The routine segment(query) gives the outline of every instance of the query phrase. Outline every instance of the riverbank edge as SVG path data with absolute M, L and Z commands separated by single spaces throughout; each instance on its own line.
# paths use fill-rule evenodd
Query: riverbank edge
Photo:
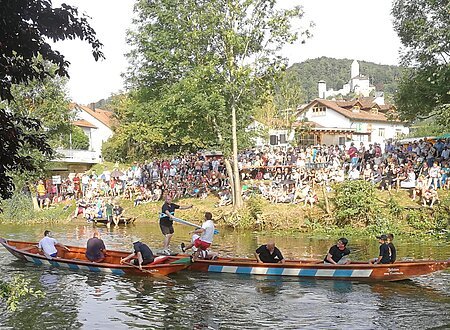
M 381 207 L 374 222 L 370 225 L 357 227 L 349 225 L 340 227 L 334 224 L 333 215 L 326 212 L 323 193 L 319 195 L 319 203 L 311 208 L 302 204 L 272 204 L 257 196 L 247 201 L 245 207 L 237 212 L 233 211 L 232 206 L 216 207 L 218 201 L 216 197 L 210 196 L 205 199 L 190 198 L 177 201 L 180 205 L 193 205 L 193 209 L 177 211 L 177 216 L 188 221 L 201 225 L 205 211 L 212 212 L 218 227 L 228 227 L 237 230 L 243 229 L 270 233 L 275 236 L 299 233 L 307 233 L 319 237 L 338 236 L 361 237 L 372 237 L 381 233 L 393 232 L 399 235 L 421 239 L 432 239 L 450 241 L 450 225 L 446 229 L 437 231 L 422 225 L 421 221 L 425 222 L 432 214 L 430 208 L 422 207 L 416 202 L 411 201 L 406 191 L 390 192 L 380 191 L 376 193 L 378 200 L 386 205 Z M 69 201 L 47 210 L 35 211 L 29 207 L 21 213 L 19 208 L 16 213 L 0 213 L 0 223 L 20 223 L 21 225 L 43 223 L 53 224 L 66 223 L 82 224 L 87 222 L 80 217 L 73 219 L 75 208 L 75 201 Z M 124 216 L 136 218 L 135 224 L 147 222 L 157 223 L 163 202 L 159 201 L 133 206 L 133 201 L 120 199 L 119 203 L 125 210 Z M 421 216 L 418 223 L 411 222 L 411 217 L 418 214 Z M 388 204 L 388 201 L 395 204 L 394 215 Z M 441 194 L 443 199 L 450 197 L 450 193 L 446 191 Z M 450 224 L 450 213 L 447 220 Z M 332 195 L 327 197 L 332 201 Z

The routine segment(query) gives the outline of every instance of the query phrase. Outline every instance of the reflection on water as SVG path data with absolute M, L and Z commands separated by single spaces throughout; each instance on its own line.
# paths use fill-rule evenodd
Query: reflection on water
M 132 276 L 120 277 L 102 273 L 74 272 L 64 269 L 40 267 L 14 260 L 5 249 L 0 249 L 0 263 L 5 277 L 23 274 L 32 281 L 32 287 L 45 291 L 46 297 L 40 300 L 34 299 L 24 302 L 18 312 L 3 314 L 0 318 L 0 328 L 5 329 L 121 329 L 130 328 L 161 329 L 165 328 L 206 329 L 275 329 L 345 329 L 450 328 L 450 272 L 443 272 L 412 280 L 393 283 L 365 283 L 345 281 L 326 281 L 237 274 L 213 274 L 182 272 L 171 276 L 172 281 Z M 161 235 L 157 226 L 153 224 L 141 224 L 134 226 L 108 229 L 99 228 L 109 249 L 131 249 L 131 237 L 136 235 L 156 250 L 161 246 Z M 235 232 L 222 229 L 215 239 L 213 248 L 223 255 L 251 257 L 255 248 L 272 237 L 252 232 Z M 315 239 L 305 235 L 276 237 L 277 244 L 287 258 L 322 258 L 330 246 L 335 243 L 336 238 Z M 444 259 L 450 256 L 450 247 L 443 244 L 396 241 L 399 258 L 406 257 Z M 84 245 L 93 232 L 91 225 L 67 225 L 50 228 L 57 239 L 69 245 Z M 3 235 L 8 238 L 35 241 L 40 239 L 45 228 L 41 226 L 29 226 L 25 227 L 3 226 Z M 378 253 L 378 244 L 376 240 L 350 240 L 353 259 L 367 260 Z M 174 246 L 189 239 L 188 228 L 177 225 Z

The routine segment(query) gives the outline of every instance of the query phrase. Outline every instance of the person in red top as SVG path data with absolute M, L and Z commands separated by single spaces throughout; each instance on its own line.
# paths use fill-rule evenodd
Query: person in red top
M 355 166 L 357 163 L 359 159 L 358 156 L 358 151 L 356 147 L 355 147 L 353 142 L 352 142 L 350 147 L 348 151 L 347 152 L 351 160 L 352 165 Z
M 73 178 L 74 190 L 74 196 L 75 200 L 78 199 L 80 191 L 80 179 L 78 175 L 78 174 Z

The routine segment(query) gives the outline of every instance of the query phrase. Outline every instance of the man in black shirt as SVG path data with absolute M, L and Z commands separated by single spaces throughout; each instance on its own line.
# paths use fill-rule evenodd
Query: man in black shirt
M 330 248 L 328 253 L 324 259 L 324 263 L 327 263 L 343 265 L 348 264 L 350 263 L 350 259 L 347 257 L 350 253 L 350 250 L 345 246 L 348 244 L 348 240 L 345 238 L 340 238 L 337 243 L 337 244 L 333 246 Z
M 390 263 L 394 263 L 396 260 L 396 249 L 392 242 L 394 238 L 394 235 L 392 234 L 388 234 L 387 237 L 388 240 L 387 240 L 390 251 Z
M 126 257 L 121 259 L 120 262 L 121 264 L 126 262 L 131 259 L 134 259 L 133 262 L 134 265 L 139 266 L 139 269 L 142 270 L 142 265 L 146 265 L 152 263 L 154 260 L 154 256 L 150 248 L 145 244 L 141 242 L 137 239 L 135 239 L 133 243 L 133 252 L 129 255 Z
M 387 264 L 391 263 L 390 258 L 390 251 L 389 246 L 387 242 L 387 236 L 383 234 L 383 235 L 375 237 L 379 240 L 380 246 L 379 250 L 380 250 L 378 258 L 376 258 L 369 260 L 370 265 L 371 264 Z
M 106 256 L 106 249 L 105 245 L 98 232 L 96 231 L 95 231 L 92 238 L 90 238 L 87 242 L 87 247 L 86 252 L 85 254 L 87 259 L 93 262 L 103 262 Z
M 175 218 L 174 214 L 176 209 L 180 209 L 180 210 L 192 208 L 192 205 L 188 206 L 182 206 L 172 203 L 172 198 L 169 196 L 167 196 L 164 204 L 163 204 L 159 222 L 161 231 L 164 236 L 164 242 L 163 253 L 170 255 L 171 253 L 169 249 L 170 241 L 174 233 L 173 222 L 173 218 Z
M 276 247 L 274 242 L 269 242 L 265 245 L 262 245 L 256 250 L 255 255 L 256 258 L 259 263 L 285 263 L 285 260 L 280 250 Z

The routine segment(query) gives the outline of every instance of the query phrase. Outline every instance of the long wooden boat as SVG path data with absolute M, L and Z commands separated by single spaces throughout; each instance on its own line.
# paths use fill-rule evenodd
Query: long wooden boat
M 224 273 L 277 276 L 291 276 L 303 278 L 343 280 L 374 281 L 396 281 L 403 280 L 443 270 L 450 266 L 450 259 L 445 261 L 400 261 L 393 264 L 379 264 L 373 265 L 366 262 L 353 262 L 348 265 L 340 265 L 324 264 L 322 260 L 286 260 L 285 264 L 259 263 L 255 259 L 241 258 L 224 258 L 220 257 L 214 260 L 204 260 L 200 259 L 192 263 L 187 270 L 217 273 Z M 179 255 L 178 258 L 185 258 L 187 255 Z
M 141 270 L 136 266 L 125 264 L 120 264 L 120 259 L 128 256 L 130 252 L 107 250 L 105 261 L 100 263 L 91 262 L 85 257 L 86 248 L 73 246 L 67 246 L 70 252 L 58 246 L 57 247 L 59 257 L 48 259 L 37 247 L 38 243 L 34 242 L 27 242 L 11 240 L 6 240 L 0 237 L 0 243 L 13 255 L 21 260 L 32 262 L 37 265 L 48 265 L 56 267 L 67 268 L 71 270 L 84 270 L 94 272 L 98 272 L 111 273 L 117 275 L 123 275 L 128 274 L 146 276 L 151 276 L 166 275 L 180 271 L 187 268 L 190 263 L 190 258 L 179 258 L 168 256 L 157 257 L 153 263 L 143 266 Z

